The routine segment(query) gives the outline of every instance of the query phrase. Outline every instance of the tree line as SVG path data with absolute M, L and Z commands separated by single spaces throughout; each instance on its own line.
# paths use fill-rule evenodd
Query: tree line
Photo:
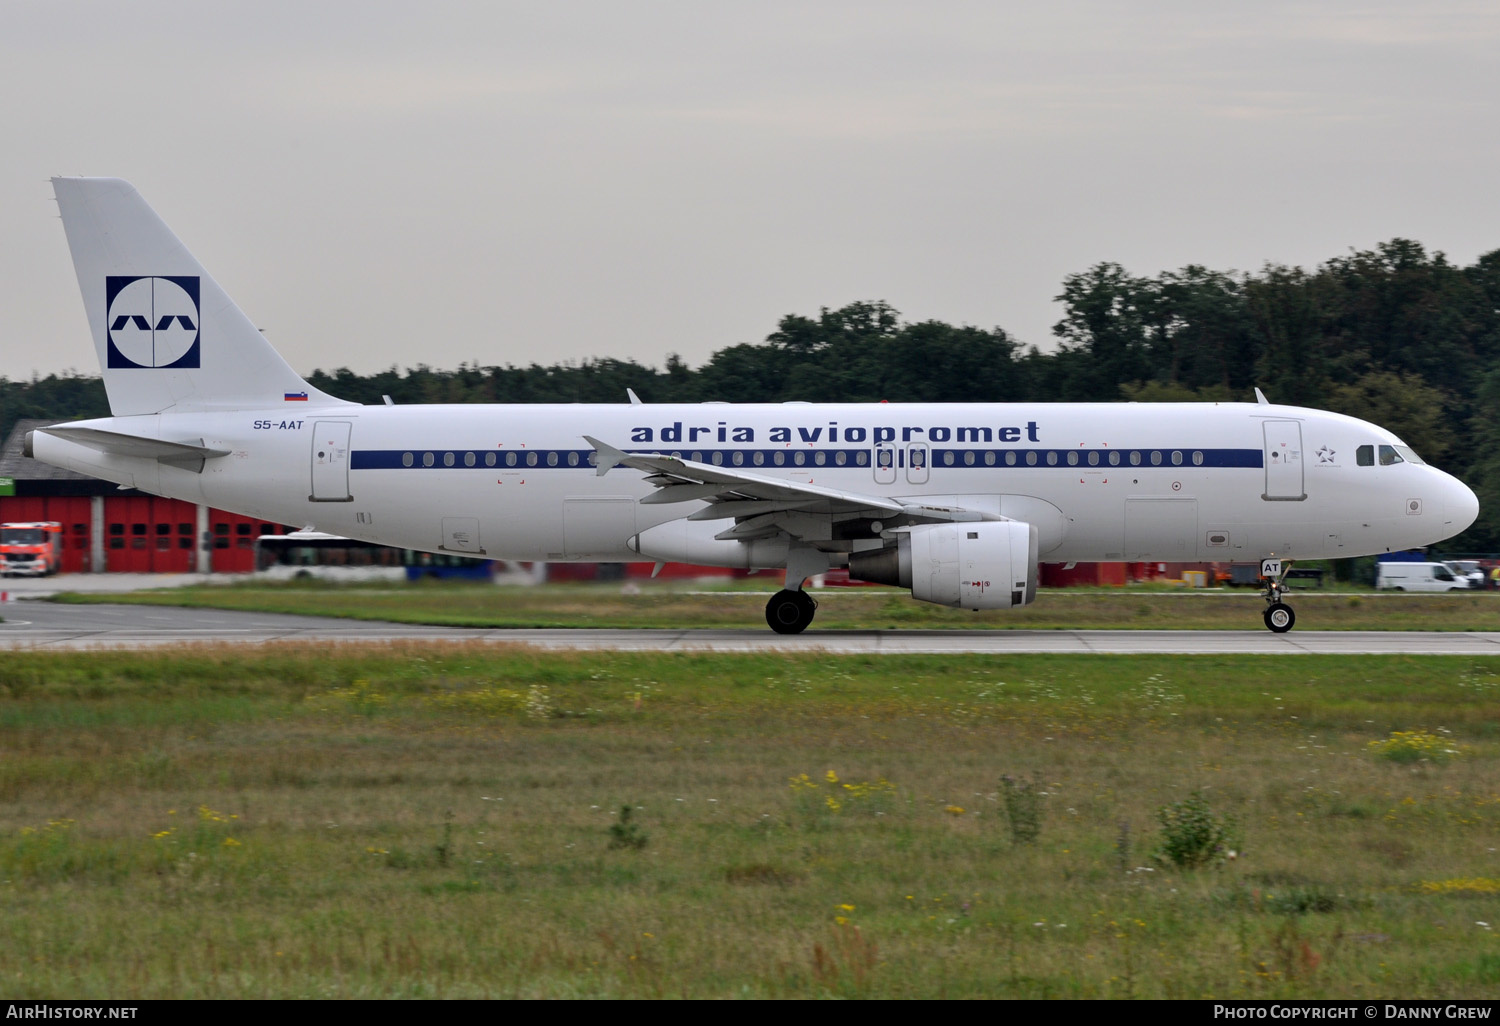
M 1481 497 L 1480 521 L 1448 546 L 1453 550 L 1500 550 L 1500 249 L 1461 267 L 1411 240 L 1398 239 L 1330 260 L 1313 270 L 1269 264 L 1258 272 L 1220 272 L 1196 265 L 1143 278 L 1109 261 L 1065 278 L 1059 298 L 1064 310 L 1053 352 L 1022 346 L 1003 329 L 909 320 L 884 301 L 859 302 L 811 316 L 786 314 L 764 341 L 727 347 L 696 369 L 672 354 L 661 368 L 609 357 L 554 365 L 460 366 L 456 371 L 419 367 L 359 375 L 345 368 L 315 371 L 307 380 L 333 395 L 363 403 L 466 403 L 621 402 L 628 387 L 650 402 L 880 401 L 903 402 L 1202 401 L 1251 399 L 1258 385 L 1271 401 L 1334 410 L 1372 421 L 1395 431 L 1424 458 L 1464 479 Z M 67 373 L 17 382 L 0 377 L 0 429 L 7 433 L 20 417 L 75 418 L 109 414 L 101 380 Z

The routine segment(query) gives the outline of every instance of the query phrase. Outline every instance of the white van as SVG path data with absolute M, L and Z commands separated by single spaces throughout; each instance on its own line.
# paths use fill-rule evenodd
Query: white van
M 1463 560 L 1461 561 L 1445 561 L 1445 565 L 1461 580 L 1466 581 L 1470 589 L 1482 590 L 1485 586 L 1486 576 L 1478 561 L 1472 560 Z
M 1470 584 L 1464 577 L 1457 575 L 1445 564 L 1436 562 L 1378 562 L 1377 567 L 1377 588 L 1416 592 L 1440 592 L 1469 590 Z

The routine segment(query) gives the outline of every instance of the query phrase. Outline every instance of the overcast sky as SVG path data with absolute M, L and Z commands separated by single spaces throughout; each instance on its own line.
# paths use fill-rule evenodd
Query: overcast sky
M 0 374 L 14 379 L 68 368 L 98 373 L 48 176 L 60 173 L 129 178 L 298 371 L 627 358 L 658 366 L 674 351 L 696 367 L 719 347 L 763 340 L 782 315 L 882 298 L 907 317 L 1004 328 L 1026 344 L 1050 345 L 1062 278 L 1108 259 L 1144 275 L 1197 263 L 1224 270 L 1315 263 L 1401 235 L 1466 264 L 1500 244 L 1500 7 L 1491 0 L 1307 4 L 1092 0 L 1041 3 L 649 2 L 280 3 L 0 1 Z

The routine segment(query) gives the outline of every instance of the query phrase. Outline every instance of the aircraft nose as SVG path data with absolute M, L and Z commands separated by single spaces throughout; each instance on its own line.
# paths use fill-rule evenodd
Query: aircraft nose
M 1474 523 L 1479 513 L 1479 502 L 1473 490 L 1455 478 L 1450 478 L 1449 485 L 1445 499 L 1445 513 L 1453 534 L 1461 533 Z

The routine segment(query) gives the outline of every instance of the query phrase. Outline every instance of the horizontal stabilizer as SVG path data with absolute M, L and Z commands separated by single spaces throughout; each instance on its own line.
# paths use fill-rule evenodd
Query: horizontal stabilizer
M 175 442 L 93 428 L 62 425 L 56 425 L 37 430 L 109 455 L 154 459 L 201 473 L 203 460 L 230 454 L 230 450 L 207 447 L 200 442 Z

